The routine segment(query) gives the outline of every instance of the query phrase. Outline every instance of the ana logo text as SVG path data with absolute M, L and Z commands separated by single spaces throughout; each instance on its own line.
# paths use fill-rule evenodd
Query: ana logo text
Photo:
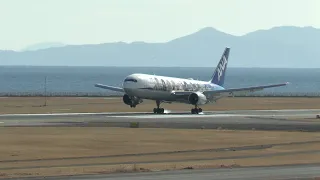
M 223 55 L 221 63 L 218 65 L 218 70 L 217 68 L 218 75 L 218 79 L 220 82 L 220 79 L 226 67 L 227 61 L 226 57 L 224 56 Z

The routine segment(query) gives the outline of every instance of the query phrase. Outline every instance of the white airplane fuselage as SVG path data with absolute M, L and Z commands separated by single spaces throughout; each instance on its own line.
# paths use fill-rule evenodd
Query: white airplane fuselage
M 164 113 L 164 109 L 159 107 L 161 102 L 180 102 L 194 105 L 196 107 L 190 110 L 193 115 L 202 112 L 202 108 L 199 108 L 198 106 L 216 102 L 219 99 L 223 97 L 234 96 L 234 93 L 241 92 L 252 92 L 261 90 L 268 88 L 278 87 L 287 85 L 287 83 L 257 86 L 238 88 L 232 88 L 226 89 L 223 87 L 226 73 L 230 48 L 226 47 L 221 57 L 219 62 L 214 71 L 210 80 L 208 81 L 203 81 L 173 77 L 161 76 L 137 73 L 127 76 L 124 81 L 122 87 L 118 87 L 100 84 L 96 84 L 95 86 L 101 88 L 124 93 L 123 98 L 123 102 L 133 108 L 142 103 L 143 99 L 148 99 L 156 101 L 157 108 L 154 108 L 153 113 Z
M 173 77 L 161 76 L 145 74 L 131 74 L 124 79 L 123 86 L 124 91 L 127 95 L 132 96 L 138 97 L 144 99 L 160 100 L 171 101 L 177 101 L 176 97 L 172 96 L 172 92 L 187 91 L 193 92 L 211 90 L 223 90 L 224 88 L 218 85 L 209 82 L 190 79 L 186 79 Z

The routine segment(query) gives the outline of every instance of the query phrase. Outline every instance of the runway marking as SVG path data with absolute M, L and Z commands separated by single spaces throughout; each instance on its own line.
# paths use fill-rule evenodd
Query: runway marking
M 142 115 L 124 116 L 107 116 L 110 117 L 129 118 L 136 118 L 140 119 L 147 118 L 145 119 L 152 118 L 188 118 L 203 117 L 201 118 L 210 117 L 239 117 L 249 116 L 249 115 L 231 114 L 220 114 L 200 115 L 193 114 L 177 115 L 168 115 L 165 114 L 161 115 Z
M 148 112 L 104 112 L 102 113 L 56 113 L 40 114 L 0 114 L 0 117 L 9 117 L 13 116 L 11 117 L 20 116 L 64 116 L 81 115 L 102 115 L 119 114 L 128 114 L 128 113 L 132 114 L 145 113 L 150 113 Z
M 168 118 L 208 118 L 213 117 L 211 118 L 226 117 L 271 117 L 269 118 L 278 117 L 286 117 L 295 116 L 293 117 L 302 116 L 307 116 L 305 115 L 296 115 L 298 114 L 292 115 L 287 114 L 285 115 L 262 115 L 244 114 L 202 114 L 204 115 L 196 114 L 169 114 L 154 114 L 156 115 L 151 114 L 149 115 L 134 115 L 130 116 L 122 115 L 108 116 L 106 117 L 121 118 L 126 118 L 145 119 Z
M 271 112 L 284 112 L 299 111 L 319 111 L 320 113 L 320 109 L 284 109 L 280 110 L 238 110 L 241 111 L 255 111 L 260 112 L 258 111 Z
M 57 113 L 37 114 L 0 114 L 0 117 L 7 117 L 26 116 L 71 116 L 90 115 L 107 115 L 118 114 L 116 115 L 123 114 L 148 114 L 151 112 L 102 112 L 100 113 Z M 228 112 L 238 113 L 245 112 L 243 113 L 254 112 L 285 112 L 304 111 L 311 111 L 309 112 L 319 111 L 320 113 L 320 109 L 286 109 L 282 110 L 240 110 L 220 111 L 208 111 L 204 113 L 228 113 Z M 184 116 L 190 116 L 195 117 L 193 116 L 201 117 L 200 113 L 199 115 L 191 115 L 189 111 L 178 111 L 174 113 L 188 113 Z M 217 117 L 217 115 L 222 116 L 222 114 L 216 114 L 212 115 L 204 114 L 202 116 L 213 116 Z M 237 116 L 234 114 L 224 114 L 224 116 L 228 115 L 229 116 Z M 164 116 L 168 117 L 168 115 L 157 115 L 163 117 Z M 175 115 L 169 114 L 175 117 L 177 117 L 180 115 Z M 173 111 L 167 110 L 170 114 Z M 127 116 L 130 117 L 136 116 L 134 115 L 132 116 Z M 247 116 L 249 115 L 240 115 L 243 116 Z M 293 115 L 297 117 L 297 114 Z M 250 116 L 253 116 L 252 113 Z M 144 115 L 142 116 L 146 116 L 148 115 Z M 120 117 L 124 117 L 126 116 L 122 116 Z M 275 115 L 278 116 L 280 115 Z M 289 116 L 291 115 L 286 115 Z M 115 117 L 117 116 L 112 116 Z

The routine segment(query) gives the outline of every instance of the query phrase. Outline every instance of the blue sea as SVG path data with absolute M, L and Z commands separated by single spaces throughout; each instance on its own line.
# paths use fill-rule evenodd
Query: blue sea
M 190 78 L 208 81 L 215 69 L 211 67 L 209 68 L 197 67 L 199 68 L 175 67 L 51 67 L 17 66 L 0 66 L 0 93 L 42 93 L 46 91 L 48 93 L 103 93 L 111 95 L 115 93 L 94 87 L 94 83 L 101 83 L 116 86 L 121 86 L 124 78 L 131 73 L 144 73 L 177 77 L 186 78 Z M 227 71 L 225 82 L 225 88 L 243 87 L 261 85 L 276 83 L 290 82 L 289 86 L 264 90 L 262 93 L 291 94 L 320 94 L 320 69 L 296 69 L 252 68 L 233 68 L 229 67 Z

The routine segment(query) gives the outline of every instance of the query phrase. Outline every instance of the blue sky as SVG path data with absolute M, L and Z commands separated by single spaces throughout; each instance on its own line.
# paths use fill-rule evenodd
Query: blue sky
M 296 26 L 312 26 L 316 28 L 320 28 L 320 1 L 316 0 L 156 0 L 38 0 L 0 0 L 0 20 L 1 24 L 0 39 L 0 49 L 4 49 L 19 50 L 29 45 L 45 42 L 60 42 L 68 44 L 92 44 L 123 41 L 126 42 L 138 41 L 155 42 L 164 42 L 185 35 L 192 33 L 202 28 L 209 26 L 233 35 L 242 35 L 260 29 L 268 29 L 277 26 L 289 25 Z

